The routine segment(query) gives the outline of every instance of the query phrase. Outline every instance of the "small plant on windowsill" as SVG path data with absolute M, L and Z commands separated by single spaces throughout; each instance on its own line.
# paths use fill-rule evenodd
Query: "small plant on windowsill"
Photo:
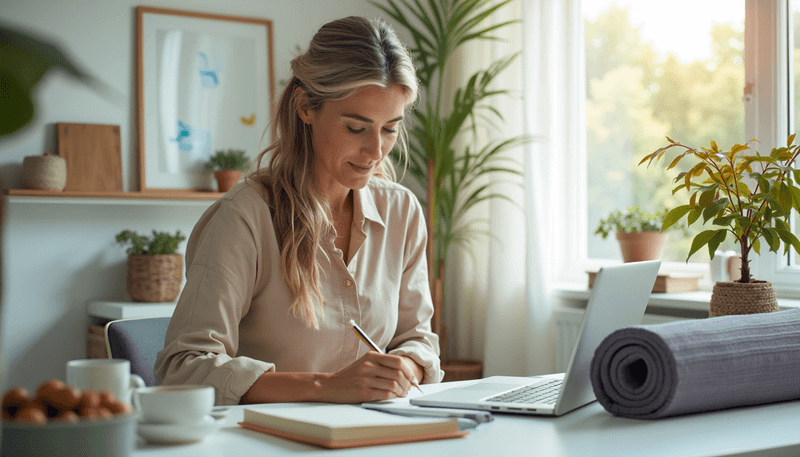
M 116 242 L 124 246 L 128 244 L 127 279 L 127 291 L 133 301 L 138 302 L 167 302 L 174 301 L 178 296 L 183 276 L 183 260 L 182 255 L 176 253 L 179 243 L 186 238 L 179 230 L 173 235 L 166 232 L 158 232 L 153 230 L 153 237 L 143 236 L 129 230 L 125 230 L 116 235 Z
M 625 209 L 612 211 L 606 218 L 600 220 L 594 233 L 606 239 L 611 232 L 616 232 L 616 237 L 619 242 L 624 262 L 629 262 L 649 260 L 654 260 L 660 258 L 666 234 L 661 233 L 661 221 L 666 213 L 666 210 L 660 212 L 648 213 L 642 211 L 636 206 Z
M 673 191 L 673 195 L 684 189 L 688 192 L 688 202 L 669 211 L 664 218 L 662 228 L 666 229 L 684 218 L 691 225 L 702 218 L 701 225 L 710 225 L 710 229 L 701 232 L 694 237 L 687 259 L 705 246 L 713 260 L 717 248 L 731 234 L 740 246 L 741 258 L 741 277 L 738 281 L 728 282 L 719 281 L 715 284 L 710 306 L 710 315 L 737 314 L 777 310 L 777 299 L 770 283 L 752 278 L 750 268 L 750 255 L 752 251 L 759 255 L 762 238 L 771 252 L 777 252 L 783 243 L 785 254 L 791 247 L 800 254 L 800 241 L 791 230 L 790 218 L 794 210 L 800 211 L 800 169 L 796 167 L 796 160 L 800 152 L 800 145 L 794 145 L 795 134 L 787 138 L 786 146 L 774 147 L 768 155 L 747 152 L 755 139 L 743 144 L 736 144 L 725 152 L 712 140 L 709 148 L 695 148 L 667 138 L 669 144 L 644 157 L 640 164 L 657 162 L 673 147 L 680 153 L 667 165 L 667 170 L 672 169 L 684 159 L 695 161 L 689 170 L 678 174 L 674 181 L 679 184 Z M 758 295 L 750 296 L 751 291 L 758 291 Z
M 219 150 L 205 163 L 205 169 L 210 172 L 214 172 L 220 192 L 227 192 L 241 177 L 243 172 L 247 170 L 250 164 L 250 161 L 245 154 L 247 151 L 235 149 L 228 149 L 227 151 Z

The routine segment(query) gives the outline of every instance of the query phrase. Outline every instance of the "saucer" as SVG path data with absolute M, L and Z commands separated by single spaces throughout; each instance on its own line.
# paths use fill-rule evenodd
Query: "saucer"
M 196 442 L 203 440 L 206 436 L 220 428 L 224 422 L 222 419 L 216 420 L 210 416 L 206 416 L 200 422 L 185 424 L 173 424 L 157 423 L 139 422 L 137 428 L 137 434 L 149 442 L 154 443 L 174 444 Z

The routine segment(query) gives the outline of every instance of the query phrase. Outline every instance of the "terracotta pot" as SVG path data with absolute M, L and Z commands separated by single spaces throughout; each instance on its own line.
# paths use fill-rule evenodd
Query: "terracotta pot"
M 666 234 L 659 232 L 616 232 L 616 237 L 619 242 L 623 258 L 623 262 L 631 262 L 652 260 L 656 260 L 660 258 L 662 249 L 666 238 Z
M 755 281 L 748 283 L 741 283 L 733 281 L 717 281 L 713 288 L 709 309 L 709 317 L 726 315 L 749 314 L 778 311 L 777 298 L 771 283 L 766 281 Z
M 217 181 L 218 185 L 219 192 L 226 192 L 237 183 L 242 176 L 241 172 L 237 170 L 222 170 L 214 172 Z
M 182 254 L 162 255 L 132 254 L 128 256 L 127 271 L 127 291 L 134 302 L 170 302 L 176 300 L 179 294 L 182 280 L 183 265 Z
M 483 366 L 482 361 L 478 360 L 451 358 L 441 364 L 441 368 L 445 373 L 443 381 L 452 381 L 478 379 L 482 378 L 482 374 Z

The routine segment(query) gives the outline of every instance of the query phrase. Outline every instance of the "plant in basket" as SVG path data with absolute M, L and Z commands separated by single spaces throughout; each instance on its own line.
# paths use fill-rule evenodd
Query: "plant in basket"
M 143 236 L 129 230 L 125 230 L 116 235 L 116 240 L 119 244 L 128 246 L 127 277 L 127 291 L 133 301 L 138 302 L 165 302 L 174 301 L 179 294 L 183 270 L 183 260 L 182 255 L 176 253 L 179 243 L 186 238 L 179 230 L 173 235 L 166 232 L 158 232 L 154 229 L 152 237 Z
M 227 192 L 241 177 L 243 172 L 247 170 L 250 164 L 250 161 L 245 154 L 245 150 L 232 149 L 225 151 L 219 150 L 205 163 L 205 169 L 210 172 L 214 172 L 220 192 Z
M 694 161 L 691 168 L 678 174 L 674 181 L 680 184 L 673 190 L 673 194 L 685 189 L 688 193 L 688 203 L 674 208 L 665 215 L 662 226 L 663 231 L 685 218 L 689 225 L 701 220 L 709 229 L 699 233 L 693 240 L 687 259 L 705 246 L 712 260 L 716 249 L 731 235 L 739 245 L 742 263 L 739 281 L 719 282 L 715 284 L 710 305 L 710 315 L 737 314 L 777 310 L 777 300 L 771 283 L 753 278 L 750 271 L 750 253 L 759 254 L 764 242 L 770 251 L 777 252 L 783 243 L 785 252 L 792 248 L 800 254 L 800 242 L 790 229 L 790 217 L 794 209 L 800 211 L 800 170 L 795 165 L 800 149 L 800 145 L 794 145 L 795 134 L 788 136 L 786 146 L 772 148 L 768 155 L 749 152 L 754 139 L 744 144 L 735 144 L 728 150 L 721 150 L 713 140 L 708 148 L 694 148 L 668 138 L 669 144 L 644 157 L 640 164 L 658 161 L 673 147 L 679 152 L 667 166 L 668 171 L 685 159 Z

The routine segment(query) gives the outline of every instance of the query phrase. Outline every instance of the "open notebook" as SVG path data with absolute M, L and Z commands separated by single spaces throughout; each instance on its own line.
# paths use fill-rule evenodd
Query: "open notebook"
M 460 431 L 458 420 L 454 418 L 429 418 L 407 417 L 365 409 L 355 405 L 321 404 L 279 404 L 245 408 L 243 421 L 238 424 L 249 429 L 294 440 L 334 449 L 450 438 L 466 436 L 467 432 Z

